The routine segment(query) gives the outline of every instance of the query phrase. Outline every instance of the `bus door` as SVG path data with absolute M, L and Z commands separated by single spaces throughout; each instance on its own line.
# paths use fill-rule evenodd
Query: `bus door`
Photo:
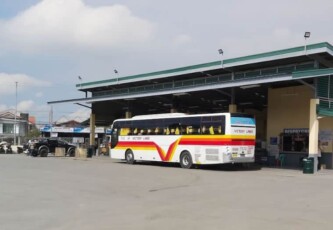
M 118 131 L 118 127 L 116 127 L 114 126 L 111 131 L 111 138 L 110 143 L 111 141 L 110 146 L 110 148 L 113 149 L 118 143 L 118 135 L 119 137 Z

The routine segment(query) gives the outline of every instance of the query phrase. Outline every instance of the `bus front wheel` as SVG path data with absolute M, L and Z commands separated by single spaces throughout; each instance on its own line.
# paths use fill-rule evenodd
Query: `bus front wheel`
M 189 169 L 193 166 L 193 163 L 191 155 L 188 151 L 186 151 L 182 153 L 180 157 L 180 164 L 182 168 Z
M 132 150 L 127 150 L 125 154 L 125 159 L 127 164 L 134 164 L 135 162 L 134 158 L 134 154 L 133 154 Z

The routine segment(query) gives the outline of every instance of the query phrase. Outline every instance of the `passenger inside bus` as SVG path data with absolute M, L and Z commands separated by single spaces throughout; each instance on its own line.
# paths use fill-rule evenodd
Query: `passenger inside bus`
M 143 129 L 141 129 L 139 134 L 137 135 L 146 135 L 146 131 Z
M 157 135 L 163 134 L 161 132 L 161 129 L 158 127 L 156 127 L 155 132 L 156 136 Z
M 212 136 L 214 134 L 214 130 L 213 126 L 210 126 L 209 131 L 209 132 Z
M 204 134 L 208 134 L 208 131 L 205 126 L 203 126 L 201 131 L 203 131 L 200 133 Z

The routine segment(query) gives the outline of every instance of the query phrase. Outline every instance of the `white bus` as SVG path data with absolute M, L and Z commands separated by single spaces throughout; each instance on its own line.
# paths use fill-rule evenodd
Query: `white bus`
M 254 163 L 255 141 L 256 128 L 254 116 L 250 115 L 235 113 L 217 113 L 211 114 L 189 115 L 181 113 L 170 113 L 168 114 L 162 114 L 135 116 L 129 119 L 118 119 L 114 121 L 111 130 L 110 156 L 114 159 L 124 159 L 128 164 L 132 164 L 136 161 L 150 161 L 173 162 L 180 163 L 182 168 L 190 168 L 195 164 L 213 164 L 236 163 Z

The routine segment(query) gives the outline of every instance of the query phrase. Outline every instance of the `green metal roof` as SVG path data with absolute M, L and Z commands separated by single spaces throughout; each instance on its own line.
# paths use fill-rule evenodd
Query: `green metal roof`
M 310 78 L 317 77 L 331 75 L 333 75 L 333 68 L 329 68 L 325 69 L 319 69 L 311 70 L 301 71 L 293 72 L 292 75 L 293 78 L 307 78 L 312 77 Z
M 142 74 L 126 76 L 125 77 L 102 80 L 98 81 L 88 82 L 80 84 L 76 84 L 76 87 L 82 89 L 86 89 L 103 86 L 128 82 L 129 81 L 139 81 L 149 77 L 155 78 L 173 76 L 189 73 L 218 69 L 222 67 L 222 61 L 215 61 L 212 62 L 195 65 L 165 70 Z M 288 57 L 292 57 L 305 55 L 302 51 L 306 50 L 304 46 L 297 47 L 286 49 L 263 53 L 236 58 L 228 59 L 223 60 L 224 67 L 233 67 L 253 63 L 262 62 L 260 61 L 276 60 Z M 330 50 L 333 54 L 333 46 L 326 42 L 321 42 L 323 43 L 311 44 L 306 46 L 307 53 L 319 53 L 324 51 L 320 49 Z M 302 73 L 296 73 L 293 76 L 297 77 L 302 76 Z

